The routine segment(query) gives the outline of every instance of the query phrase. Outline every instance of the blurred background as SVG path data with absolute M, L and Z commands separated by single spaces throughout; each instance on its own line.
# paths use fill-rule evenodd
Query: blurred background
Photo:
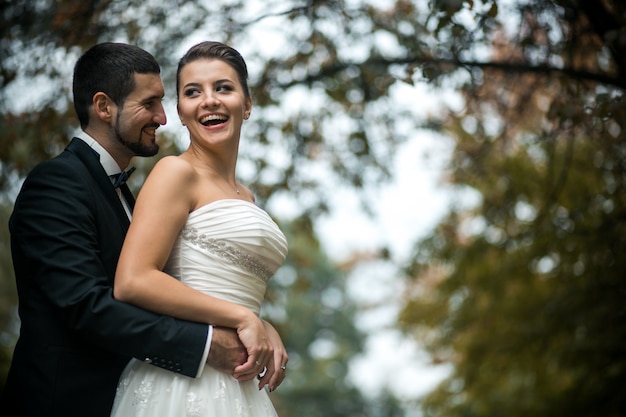
M 244 124 L 237 178 L 252 188 L 259 202 L 283 227 L 291 245 L 288 260 L 272 280 L 263 314 L 279 328 L 290 354 L 288 377 L 272 397 L 281 417 L 496 416 L 626 416 L 626 8 L 621 0 L 327 0 L 142 0 L 34 0 L 19 2 L 0 0 L 0 387 L 3 383 L 19 328 L 7 222 L 23 178 L 35 164 L 60 152 L 78 128 L 71 97 L 73 62 L 91 45 L 104 41 L 132 42 L 154 54 L 162 66 L 168 124 L 160 130 L 161 156 L 179 153 L 189 142 L 175 112 L 174 72 L 177 61 L 191 45 L 203 40 L 219 40 L 239 49 L 249 65 L 253 102 L 252 118 Z M 137 192 L 156 159 L 134 161 L 138 169 L 131 184 Z

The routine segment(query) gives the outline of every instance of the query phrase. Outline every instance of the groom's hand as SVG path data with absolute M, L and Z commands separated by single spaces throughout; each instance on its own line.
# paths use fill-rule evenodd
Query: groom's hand
M 211 344 L 206 363 L 213 368 L 232 375 L 236 367 L 245 363 L 247 359 L 247 352 L 244 346 L 241 342 L 234 329 L 219 327 L 214 327 Z

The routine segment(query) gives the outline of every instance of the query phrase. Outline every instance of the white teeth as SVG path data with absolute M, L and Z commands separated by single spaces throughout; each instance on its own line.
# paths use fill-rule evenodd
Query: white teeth
M 201 118 L 199 122 L 203 124 L 213 120 L 220 120 L 224 121 L 227 120 L 227 117 L 222 115 L 213 114 Z

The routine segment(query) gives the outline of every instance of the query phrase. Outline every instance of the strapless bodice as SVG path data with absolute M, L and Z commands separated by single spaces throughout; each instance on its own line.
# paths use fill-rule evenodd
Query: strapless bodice
M 254 204 L 237 199 L 217 200 L 190 213 L 187 221 L 176 241 L 164 270 L 184 283 L 207 294 L 246 306 L 259 315 L 268 280 L 284 262 L 287 252 L 287 243 L 284 235 L 276 224 L 266 212 Z

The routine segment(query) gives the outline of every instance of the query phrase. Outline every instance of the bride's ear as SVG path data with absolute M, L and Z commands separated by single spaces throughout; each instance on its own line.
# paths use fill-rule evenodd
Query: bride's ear
M 181 114 L 178 104 L 177 103 L 176 107 L 179 118 L 181 122 L 182 126 L 185 126 L 185 123 Z
M 246 100 L 244 112 L 244 119 L 247 120 L 249 119 L 251 113 L 252 105 L 252 101 L 251 97 L 247 97 Z

